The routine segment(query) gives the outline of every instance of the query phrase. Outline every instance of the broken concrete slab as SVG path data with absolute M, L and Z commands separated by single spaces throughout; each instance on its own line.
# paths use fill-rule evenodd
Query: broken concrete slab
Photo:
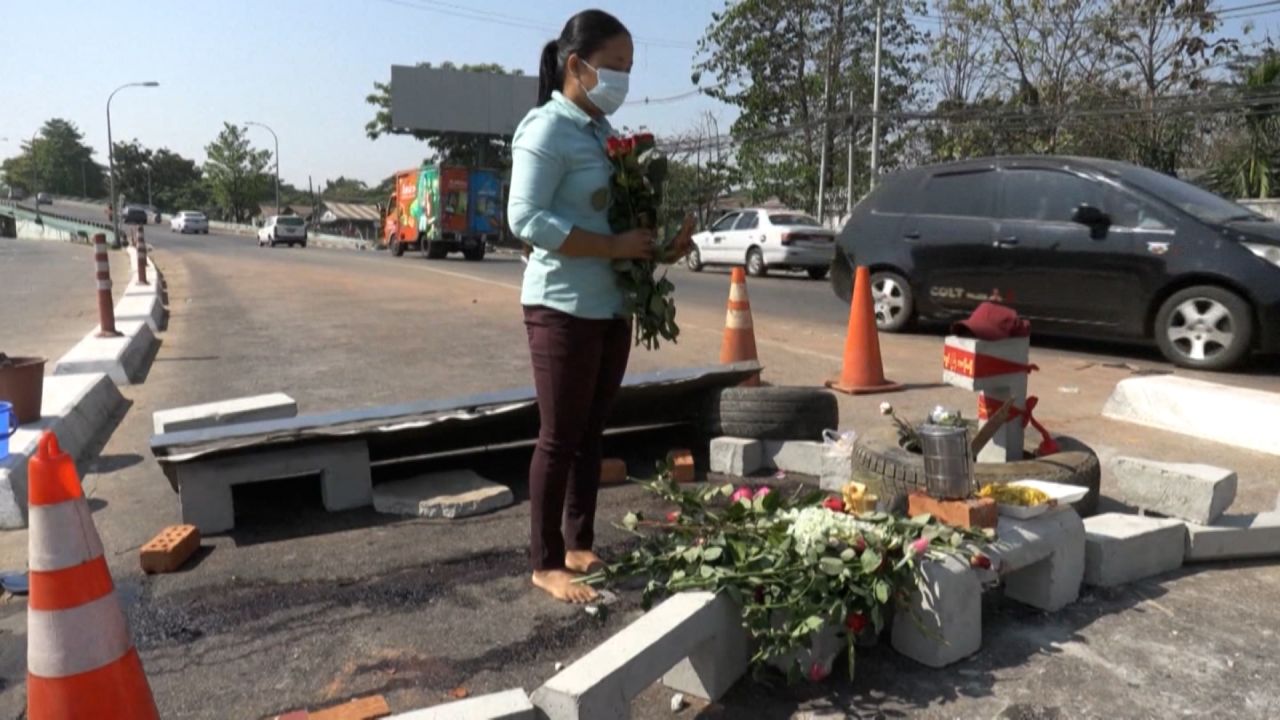
M 153 431 L 155 435 L 241 423 L 297 417 L 298 408 L 296 400 L 283 393 L 278 392 L 267 394 L 237 398 L 153 412 Z
M 972 655 L 980 649 L 982 640 L 982 587 L 977 575 L 971 571 L 968 565 L 952 555 L 922 563 L 916 589 L 908 600 L 908 611 L 895 613 L 891 633 L 891 645 L 899 653 L 929 667 L 940 668 Z
M 1186 531 L 1184 523 L 1180 520 L 1113 513 L 1107 513 L 1084 519 L 1086 546 L 1084 582 L 1092 586 L 1109 587 L 1132 582 L 1174 570 L 1182 566 Z
M 1206 525 L 1211 524 L 1227 510 L 1235 499 L 1238 480 L 1236 473 L 1230 470 L 1202 464 L 1164 462 L 1120 455 L 1111 462 L 1110 471 L 1118 499 L 1142 510 Z
M 368 449 L 364 440 L 347 440 L 340 443 L 299 448 L 294 447 L 242 455 L 209 458 L 176 466 L 172 481 L 179 493 L 183 523 L 195 525 L 204 535 L 232 530 L 235 520 L 232 487 L 236 485 L 318 474 L 320 478 L 322 501 L 327 510 L 336 511 L 372 505 L 372 487 Z
M 1276 428 L 1280 427 L 1280 394 L 1219 384 L 1170 375 L 1133 378 L 1120 381 L 1104 406 L 1103 416 L 1275 455 L 1280 453 L 1280 443 L 1276 443 Z
M 550 720 L 591 720 L 597 718 L 624 719 L 630 717 L 630 701 L 661 676 L 669 688 L 711 700 L 719 699 L 746 670 L 749 658 L 747 634 L 742 627 L 740 610 L 726 596 L 705 592 L 681 593 L 667 600 L 558 673 L 532 694 L 533 704 Z
M 523 689 L 517 688 L 501 692 L 484 695 L 391 716 L 386 720 L 533 720 L 537 717 L 536 709 Z
M 374 509 L 381 513 L 431 518 L 461 518 L 492 511 L 511 505 L 515 501 L 509 487 L 487 480 L 471 470 L 464 469 L 424 474 L 416 477 L 378 484 L 373 491 Z
M 763 444 L 765 459 L 773 468 L 790 473 L 796 473 L 821 478 L 824 467 L 823 461 L 825 450 L 822 442 L 794 440 L 790 441 L 764 440 Z
M 1238 514 L 1224 515 L 1213 525 L 1186 524 L 1185 562 L 1198 562 L 1258 558 L 1280 558 L 1280 511 L 1252 514 Z
M 763 444 L 759 440 L 724 436 L 713 439 L 710 444 L 710 470 L 714 473 L 738 477 L 744 477 L 760 470 L 764 464 Z

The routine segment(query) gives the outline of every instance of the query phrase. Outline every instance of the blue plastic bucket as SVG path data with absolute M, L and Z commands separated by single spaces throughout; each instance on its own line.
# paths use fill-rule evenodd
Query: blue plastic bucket
M 0 460 L 6 459 L 9 454 L 9 438 L 13 435 L 17 428 L 18 424 L 16 416 L 13 411 L 13 407 L 11 403 L 4 401 L 0 401 Z

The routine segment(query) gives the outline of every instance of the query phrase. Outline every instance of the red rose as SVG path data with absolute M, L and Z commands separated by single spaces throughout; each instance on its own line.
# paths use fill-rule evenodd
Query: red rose
M 607 154 L 611 157 L 617 157 L 624 152 L 625 145 L 623 141 L 619 138 L 611 136 L 606 141 Z
M 992 567 L 992 563 L 991 559 L 983 554 L 979 553 L 971 557 L 970 561 L 971 567 L 985 569 L 989 569 Z
M 854 548 L 856 552 L 860 554 L 865 550 L 867 546 L 865 541 L 863 537 L 860 536 L 855 539 Z
M 754 591 L 754 599 L 757 604 L 764 604 L 765 600 L 765 591 L 763 586 L 757 586 Z
M 656 143 L 653 134 L 649 133 L 641 133 L 636 135 L 635 136 L 635 141 L 637 145 L 651 146 Z
M 930 543 L 927 539 L 920 538 L 911 543 L 911 549 L 914 554 L 918 556 L 924 555 L 928 551 Z
M 668 523 L 676 523 L 680 516 L 680 511 L 672 511 L 667 514 L 666 518 Z
M 835 497 L 829 497 L 822 502 L 825 508 L 834 512 L 839 512 L 843 513 L 845 509 L 844 504 L 842 499 Z
M 628 137 L 623 140 L 625 153 L 628 154 L 634 151 L 636 146 L 636 139 L 633 137 Z
M 859 634 L 868 626 L 868 621 L 864 614 L 860 612 L 850 613 L 846 620 L 846 628 L 855 635 Z
M 809 670 L 808 677 L 811 682 L 820 682 L 828 676 L 829 670 L 820 663 L 814 662 Z

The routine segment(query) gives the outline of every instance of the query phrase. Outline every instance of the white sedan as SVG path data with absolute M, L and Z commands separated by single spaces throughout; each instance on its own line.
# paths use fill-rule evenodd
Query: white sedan
M 770 269 L 804 269 L 813 280 L 826 277 L 835 254 L 835 231 L 825 228 L 815 219 L 800 212 L 787 210 L 744 209 L 730 212 L 716 221 L 709 230 L 693 235 L 694 247 L 687 259 L 688 268 L 696 272 L 709 265 L 745 266 L 750 274 L 763 277 Z
M 305 221 L 300 217 L 293 215 L 278 216 L 274 215 L 268 217 L 257 233 L 258 246 L 269 246 L 273 247 L 278 244 L 285 244 L 290 246 L 299 245 L 305 249 L 307 243 L 307 230 Z
M 170 223 L 171 230 L 183 234 L 189 233 L 204 234 L 208 234 L 209 227 L 207 218 L 203 213 L 194 211 L 181 211 L 172 217 Z

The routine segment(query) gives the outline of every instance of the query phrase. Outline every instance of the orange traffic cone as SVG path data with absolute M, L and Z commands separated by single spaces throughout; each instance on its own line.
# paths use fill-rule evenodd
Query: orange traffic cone
M 28 472 L 30 589 L 28 611 L 28 646 L 27 717 L 33 720 L 60 720 L 76 718 L 151 720 L 159 717 L 139 656 L 133 646 L 105 559 L 102 545 L 85 500 L 73 460 L 59 449 L 56 437 L 48 431 L 40 438 L 37 454 L 30 459 Z
M 720 356 L 720 362 L 724 364 L 742 361 L 758 361 L 751 311 L 747 291 L 745 269 L 735 266 L 732 270 L 725 325 Z M 758 374 L 742 384 L 755 387 L 761 383 Z
M 903 386 L 886 379 L 884 375 L 875 319 L 869 269 L 860 265 L 857 270 L 843 359 L 843 366 L 839 379 L 827 382 L 826 387 L 849 394 L 864 394 L 902 390 Z

